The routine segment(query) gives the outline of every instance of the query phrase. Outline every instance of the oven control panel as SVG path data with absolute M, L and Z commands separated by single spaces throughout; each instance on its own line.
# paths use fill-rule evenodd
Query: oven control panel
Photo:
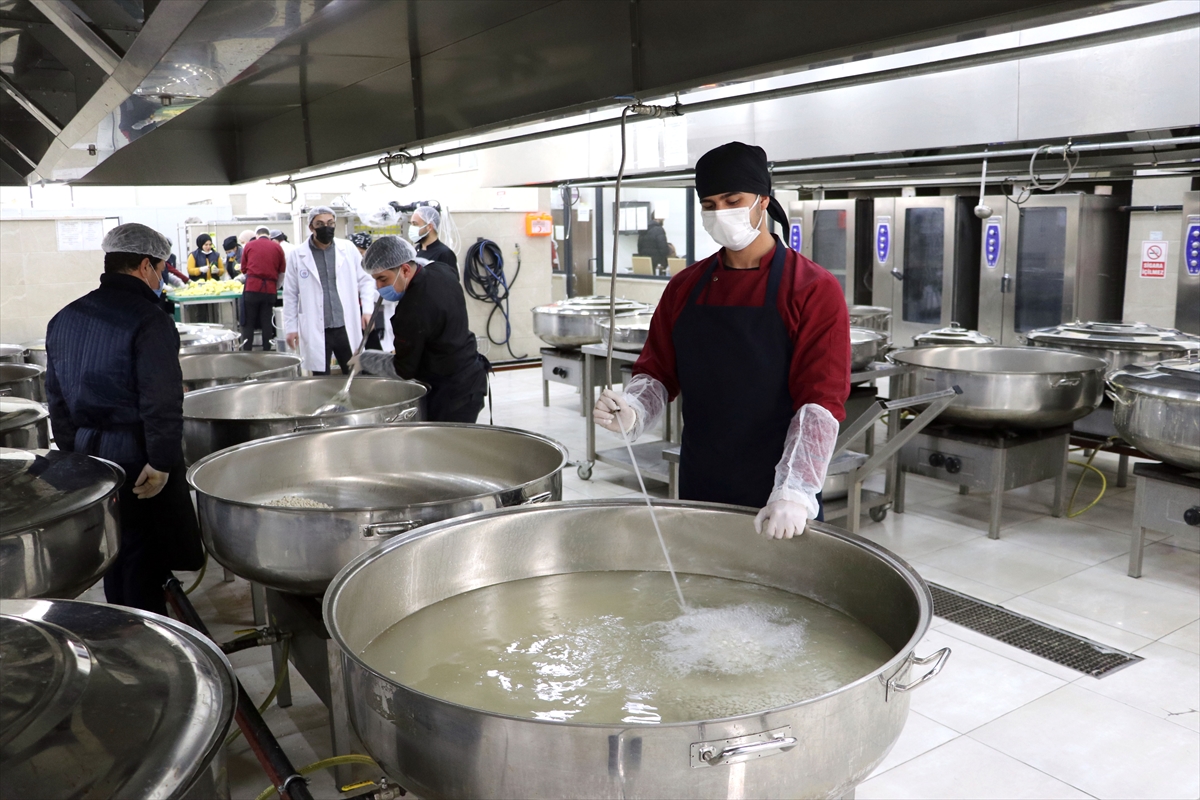
M 984 254 L 984 263 L 988 269 L 995 269 L 1000 262 L 1002 241 L 1001 231 L 1002 227 L 1002 217 L 992 216 L 985 223 L 983 240 Z

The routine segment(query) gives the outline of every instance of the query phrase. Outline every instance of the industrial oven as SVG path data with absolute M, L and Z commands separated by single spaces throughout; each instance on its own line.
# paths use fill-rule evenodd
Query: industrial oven
M 1076 320 L 1095 322 L 1121 321 L 1124 289 L 1127 218 L 1119 212 L 1116 198 L 1081 193 L 1034 195 L 1019 205 L 1001 196 L 987 196 L 984 203 L 994 211 L 984 222 L 980 248 L 978 330 L 1003 345 L 1021 345 L 1021 333 Z
M 871 223 L 874 201 L 869 198 L 829 199 L 798 201 L 789 204 L 789 246 L 834 274 L 842 287 L 847 305 L 871 305 L 872 262 Z
M 967 328 L 976 328 L 978 299 L 980 220 L 974 215 L 976 197 L 954 196 L 905 197 L 875 201 L 873 241 L 874 261 L 873 304 L 892 307 L 892 338 L 897 346 L 908 346 L 915 335 L 956 322 Z
M 1184 332 L 1200 335 L 1200 191 L 1190 191 L 1183 194 L 1183 227 L 1180 243 L 1180 261 L 1177 280 L 1175 327 Z

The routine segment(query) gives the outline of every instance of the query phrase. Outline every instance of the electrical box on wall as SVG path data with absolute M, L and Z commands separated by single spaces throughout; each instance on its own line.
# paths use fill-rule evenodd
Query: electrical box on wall
M 552 235 L 553 231 L 553 219 L 550 214 L 541 212 L 526 213 L 525 220 L 526 235 L 532 237 L 548 237 Z

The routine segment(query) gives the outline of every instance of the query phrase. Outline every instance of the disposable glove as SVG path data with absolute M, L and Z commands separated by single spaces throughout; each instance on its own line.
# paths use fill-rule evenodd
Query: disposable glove
M 665 386 L 657 380 L 645 374 L 640 374 L 633 377 L 621 393 L 610 389 L 603 391 L 593 410 L 593 419 L 604 428 L 616 433 L 622 432 L 617 420 L 617 413 L 630 442 L 636 441 L 646 429 L 655 425 L 665 411 L 668 401 L 668 396 Z
M 787 501 L 804 505 L 808 510 L 807 519 L 815 519 L 819 513 L 819 504 L 816 496 L 822 489 L 839 431 L 838 422 L 826 408 L 816 404 L 806 404 L 799 409 L 790 424 L 781 459 L 776 468 L 775 484 L 767 503 L 768 509 L 775 501 Z
M 755 528 L 756 532 L 769 538 L 780 539 L 789 539 L 804 533 L 808 521 L 812 518 L 806 504 L 785 500 L 775 500 L 760 510 L 755 519 Z
M 157 495 L 165 487 L 170 473 L 158 471 L 146 463 L 137 479 L 132 491 L 140 500 L 148 499 Z

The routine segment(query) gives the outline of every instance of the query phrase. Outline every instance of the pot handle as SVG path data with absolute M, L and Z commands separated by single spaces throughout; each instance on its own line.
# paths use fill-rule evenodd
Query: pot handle
M 924 684 L 940 673 L 952 652 L 949 648 L 944 648 L 926 657 L 912 657 L 911 663 L 917 665 L 924 665 L 935 662 L 933 667 L 923 675 L 915 680 L 905 684 L 897 683 L 896 677 L 889 679 L 886 684 L 888 691 L 902 693 L 910 691 Z
M 520 505 L 525 505 L 541 503 L 549 501 L 553 499 L 553 492 L 547 491 L 532 496 L 520 503 Z
M 1066 386 L 1074 386 L 1079 385 L 1082 381 L 1081 377 L 1073 376 L 1069 376 L 1051 382 L 1051 388 L 1058 388 Z
M 1110 388 L 1105 390 L 1106 396 L 1115 403 L 1121 405 L 1128 405 L 1130 401 L 1121 396 L 1119 392 Z
M 746 757 L 757 756 L 773 751 L 785 751 L 790 749 L 798 743 L 798 738 L 790 736 L 780 736 L 769 740 L 725 747 L 718 752 L 708 755 L 705 751 L 701 751 L 700 759 L 709 766 L 717 766 L 740 757 L 744 761 Z
M 402 410 L 394 417 L 389 420 L 389 423 L 403 422 L 412 420 L 418 415 L 418 407 L 414 406 L 414 407 Z
M 293 427 L 292 432 L 300 432 L 320 430 L 326 429 L 328 426 L 322 422 L 317 424 L 300 425 Z
M 362 526 L 362 538 L 385 538 L 410 531 L 424 524 L 422 520 L 401 520 L 391 522 L 371 523 Z

